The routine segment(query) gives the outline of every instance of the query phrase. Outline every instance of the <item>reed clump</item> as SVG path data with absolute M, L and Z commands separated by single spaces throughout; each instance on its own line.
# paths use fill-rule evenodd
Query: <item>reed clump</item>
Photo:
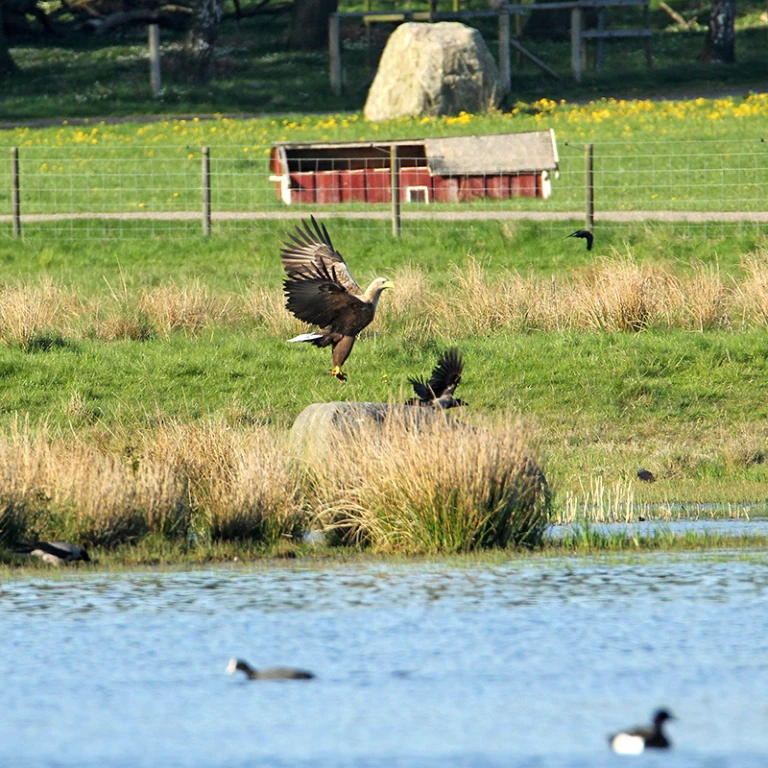
M 415 420 L 401 409 L 392 408 L 384 420 L 374 425 L 365 417 L 332 437 L 331 459 L 314 464 L 308 501 L 314 510 L 314 525 L 342 543 L 367 546 L 378 552 L 437 553 L 467 552 L 478 548 L 539 545 L 550 515 L 549 493 L 542 473 L 533 459 L 523 428 L 519 423 L 481 428 L 468 427 L 438 412 L 432 418 Z
M 9 545 L 24 539 L 68 539 L 83 544 L 109 547 L 155 535 L 169 539 L 214 541 L 247 540 L 268 544 L 298 535 L 305 523 L 296 479 L 290 474 L 288 455 L 279 438 L 265 429 L 238 431 L 217 423 L 201 424 L 172 423 L 134 435 L 130 446 L 120 436 L 52 435 L 45 429 L 33 431 L 27 426 L 15 426 L 0 441 L 0 542 Z
M 200 424 L 175 422 L 164 425 L 156 431 L 144 435 L 142 453 L 152 461 L 166 465 L 185 480 L 193 513 L 192 528 L 195 535 L 214 541 L 237 540 L 255 540 L 272 544 L 282 538 L 293 538 L 299 535 L 307 523 L 300 501 L 299 482 L 291 471 L 288 453 L 282 436 L 262 426 L 241 430 L 234 429 L 222 422 L 213 421 Z
M 56 285 L 50 279 L 45 279 L 37 286 L 25 282 L 0 286 L 0 339 L 9 346 L 18 346 L 29 351 L 38 348 L 63 345 L 65 338 L 71 331 L 71 322 L 82 312 L 82 306 L 75 296 Z
M 25 538 L 71 538 L 82 543 L 106 546 L 137 539 L 150 533 L 170 535 L 184 526 L 189 511 L 183 480 L 162 464 L 149 462 L 133 465 L 108 452 L 82 437 L 54 437 L 44 429 L 33 432 L 26 426 L 14 425 L 8 434 L 0 438 L 0 536 L 6 544 Z

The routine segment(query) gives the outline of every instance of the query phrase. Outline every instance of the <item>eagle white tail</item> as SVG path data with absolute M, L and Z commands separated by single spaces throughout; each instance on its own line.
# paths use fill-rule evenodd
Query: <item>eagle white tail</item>
M 303 333 L 305 334 L 300 334 L 293 338 L 288 340 L 287 339 L 288 343 L 299 342 L 309 342 L 323 338 L 323 334 L 319 333 Z

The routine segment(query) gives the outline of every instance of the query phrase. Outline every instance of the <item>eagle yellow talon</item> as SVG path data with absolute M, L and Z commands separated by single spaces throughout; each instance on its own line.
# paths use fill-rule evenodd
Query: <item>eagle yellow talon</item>
M 340 366 L 334 366 L 329 372 L 340 381 L 347 381 L 347 376 L 342 370 Z

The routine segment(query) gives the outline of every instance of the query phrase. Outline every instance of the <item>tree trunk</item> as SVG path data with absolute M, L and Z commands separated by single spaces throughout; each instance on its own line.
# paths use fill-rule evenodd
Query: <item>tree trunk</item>
M 18 69 L 10 53 L 8 41 L 4 31 L 3 14 L 3 0 L 0 0 L 0 76 L 15 73 Z
M 705 61 L 732 63 L 736 62 L 735 51 L 735 32 L 734 28 L 736 0 L 712 0 L 710 15 L 709 26 L 704 45 L 700 58 Z
M 338 0 L 295 0 L 293 8 L 288 44 L 290 50 L 312 50 L 325 48 L 328 44 L 328 37 L 329 15 L 338 9 Z
M 222 0 L 199 0 L 195 22 L 189 34 L 186 49 L 187 55 L 190 59 L 191 73 L 195 79 L 203 82 L 209 79 L 211 72 L 211 66 L 222 13 Z

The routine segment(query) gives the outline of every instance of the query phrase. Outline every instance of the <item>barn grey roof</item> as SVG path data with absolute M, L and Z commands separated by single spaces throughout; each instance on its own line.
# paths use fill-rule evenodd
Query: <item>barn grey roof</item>
M 554 134 L 552 130 L 534 132 L 424 139 L 428 166 L 432 175 L 455 175 L 528 172 L 557 169 L 558 157 Z
M 369 149 L 378 156 L 384 156 L 391 146 L 409 146 L 420 145 L 424 147 L 428 167 L 432 175 L 464 175 L 532 172 L 558 169 L 559 160 L 554 131 L 550 129 L 541 131 L 419 139 L 336 142 L 277 142 L 273 145 L 283 166 L 287 164 L 286 151 L 297 150 L 331 153 L 336 150 L 353 149 Z

